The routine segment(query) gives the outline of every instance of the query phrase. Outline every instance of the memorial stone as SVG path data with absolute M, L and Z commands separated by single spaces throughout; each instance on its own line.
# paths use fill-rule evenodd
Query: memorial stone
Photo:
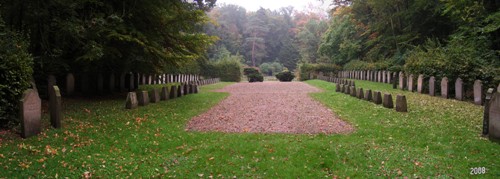
M 37 91 L 32 89 L 27 89 L 24 93 L 19 105 L 20 112 L 21 132 L 21 137 L 26 138 L 39 134 L 41 131 L 41 99 L 40 99 Z
M 498 140 L 499 138 L 500 140 L 500 94 L 497 90 L 497 92 L 494 92 L 491 100 L 490 101 L 489 111 L 488 134 L 490 138 Z
M 162 101 L 169 99 L 169 96 L 168 87 L 164 86 L 164 88 L 163 86 L 161 90 L 161 94 L 160 97 L 161 95 L 161 100 L 164 100 Z
M 50 122 L 53 128 L 61 128 L 61 122 L 63 117 L 62 112 L 62 106 L 60 90 L 59 90 L 58 86 L 54 85 L 49 88 L 49 102 L 50 118 Z
M 423 82 L 424 78 L 422 74 L 421 73 L 418 77 L 417 82 L 417 92 L 421 94 L 423 91 Z
M 441 97 L 446 98 L 448 98 L 448 79 L 447 77 L 443 77 L 441 81 Z
M 364 99 L 368 101 L 372 101 L 372 92 L 369 88 L 368 90 L 366 90 L 364 97 Z
M 463 91 L 463 82 L 461 78 L 457 78 L 455 84 L 455 99 L 462 101 L 464 96 Z
M 396 111 L 399 112 L 405 112 L 409 111 L 407 109 L 407 101 L 405 96 L 403 95 L 397 95 L 396 102 Z
M 376 104 L 382 104 L 382 101 L 381 92 L 377 91 L 374 91 L 373 102 Z
M 429 95 L 431 96 L 435 96 L 435 77 L 433 76 L 432 75 L 429 79 Z
M 140 91 L 138 97 L 137 95 L 138 101 L 139 106 L 145 106 L 149 104 L 149 100 L 150 100 L 148 93 L 148 91 Z
M 160 101 L 160 96 L 159 89 L 157 88 L 153 88 L 150 92 L 151 96 L 150 97 L 150 102 L 152 103 L 156 103 Z
M 473 87 L 474 97 L 474 103 L 478 105 L 482 105 L 482 81 L 480 80 L 475 80 Z
M 128 92 L 126 100 L 125 108 L 128 109 L 134 109 L 138 107 L 138 102 L 136 92 Z
M 385 93 L 384 96 L 383 102 L 383 106 L 387 108 L 391 108 L 395 107 L 393 105 L 392 95 L 389 93 Z

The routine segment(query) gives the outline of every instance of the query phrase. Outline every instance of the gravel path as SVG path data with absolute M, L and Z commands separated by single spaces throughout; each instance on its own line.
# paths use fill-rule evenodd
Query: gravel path
M 225 99 L 207 112 L 191 119 L 186 127 L 188 131 L 214 131 L 235 133 L 236 132 L 263 133 L 303 133 L 308 134 L 325 133 L 329 134 L 334 133 L 347 133 L 353 130 L 352 126 L 336 117 L 331 110 L 309 97 L 306 93 L 317 92 L 321 90 L 301 82 L 264 82 L 262 83 L 239 83 L 229 86 L 217 91 L 222 92 L 229 92 L 230 96 Z

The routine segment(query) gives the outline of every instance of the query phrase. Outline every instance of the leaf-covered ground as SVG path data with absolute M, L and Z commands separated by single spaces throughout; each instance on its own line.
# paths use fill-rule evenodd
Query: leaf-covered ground
M 191 118 L 206 111 L 229 95 L 225 93 L 208 92 L 209 90 L 220 89 L 230 83 L 221 83 L 202 87 L 202 93 L 162 102 L 132 110 L 124 110 L 124 97 L 114 100 L 89 100 L 65 101 L 66 114 L 62 129 L 45 129 L 40 136 L 27 139 L 21 139 L 6 132 L 0 133 L 0 178 L 16 178 L 39 177 L 50 178 L 65 177 L 74 178 L 86 176 L 109 178 L 114 177 L 125 178 L 129 177 L 228 178 L 303 178 L 344 177 L 359 178 L 388 177 L 433 177 L 437 176 L 463 178 L 470 177 L 470 167 L 484 167 L 488 170 L 480 177 L 493 178 L 500 178 L 500 144 L 485 139 L 480 136 L 482 112 L 481 107 L 469 103 L 443 99 L 390 89 L 390 85 L 357 81 L 357 86 L 389 92 L 406 94 L 409 102 L 409 113 L 400 113 L 347 95 L 334 92 L 334 84 L 322 81 L 314 80 L 307 82 L 326 91 L 310 95 L 330 108 L 341 118 L 356 126 L 356 131 L 350 134 L 316 135 L 281 134 L 222 133 L 212 132 L 187 132 L 184 127 Z M 46 115 L 44 119 L 46 125 L 48 120 Z

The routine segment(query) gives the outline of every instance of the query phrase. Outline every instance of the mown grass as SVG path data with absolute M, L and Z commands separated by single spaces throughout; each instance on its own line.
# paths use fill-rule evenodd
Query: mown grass
M 38 177 L 80 177 L 87 171 L 94 177 L 108 178 L 113 177 L 159 177 L 202 178 L 214 177 L 263 178 L 314 178 L 338 176 L 342 177 L 361 178 L 383 176 L 431 177 L 436 176 L 469 177 L 469 167 L 485 167 L 489 169 L 483 176 L 492 178 L 500 176 L 500 145 L 480 137 L 481 108 L 471 104 L 402 92 L 407 95 L 410 109 L 408 113 L 400 113 L 342 94 L 334 92 L 334 84 L 322 81 L 312 80 L 309 84 L 325 89 L 325 92 L 310 95 L 331 108 L 343 119 L 356 126 L 356 130 L 353 134 L 337 135 L 241 134 L 228 134 L 212 132 L 188 132 L 184 130 L 187 122 L 191 117 L 202 113 L 225 98 L 229 94 L 209 92 L 231 83 L 220 83 L 201 87 L 201 93 L 158 103 L 132 110 L 124 110 L 124 99 L 110 100 L 88 100 L 66 101 L 64 129 L 47 129 L 39 136 L 27 139 L 3 139 L 0 144 L 0 177 L 15 178 Z M 396 93 L 388 85 L 358 81 L 357 86 Z

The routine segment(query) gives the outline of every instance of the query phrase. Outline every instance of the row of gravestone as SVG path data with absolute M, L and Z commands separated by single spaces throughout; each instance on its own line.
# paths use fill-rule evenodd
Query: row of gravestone
M 497 140 L 500 140 L 500 85 L 499 85 L 496 90 L 490 87 L 487 91 L 485 102 L 483 118 L 483 130 L 482 134 L 486 136 L 489 136 L 489 138 Z
M 351 80 L 344 79 L 340 78 L 331 77 L 323 76 L 320 75 L 316 77 L 318 78 L 318 79 L 326 81 L 333 83 L 339 83 L 344 85 L 355 86 L 355 81 Z
M 21 137 L 26 138 L 39 134 L 41 131 L 41 121 L 42 113 L 41 108 L 42 104 L 36 88 L 25 90 L 23 95 L 19 102 L 19 114 L 21 125 Z M 63 118 L 62 107 L 62 100 L 60 91 L 58 86 L 49 86 L 49 100 L 50 122 L 52 127 L 57 128 L 62 128 L 61 122 Z
M 184 83 L 192 81 L 198 81 L 203 79 L 199 75 L 185 74 L 166 74 L 156 75 L 135 73 L 129 72 L 131 73 L 123 73 L 119 76 L 117 76 L 113 73 L 107 74 L 106 77 L 102 73 L 98 74 L 89 74 L 73 75 L 72 73 L 68 73 L 64 78 L 65 79 L 63 84 L 58 84 L 64 86 L 64 94 L 68 96 L 75 94 L 76 89 L 84 94 L 90 94 L 92 93 L 103 94 L 107 92 L 112 92 L 121 91 L 119 92 L 133 91 L 137 89 L 139 85 L 156 84 L 179 83 Z M 53 75 L 49 75 L 47 79 L 47 86 L 52 86 L 57 84 L 57 78 Z
M 371 101 L 376 104 L 382 104 L 384 107 L 389 108 L 394 108 L 393 99 L 391 94 L 389 93 L 384 93 L 384 97 L 382 98 L 381 92 L 377 91 L 373 91 L 369 89 L 365 91 L 361 88 L 356 89 L 356 87 L 355 86 L 340 84 L 341 83 L 336 83 L 336 92 L 344 93 L 350 95 L 359 99 L 363 99 L 367 101 Z M 396 102 L 396 111 L 401 112 L 407 112 L 407 104 L 406 97 L 403 95 L 397 95 Z
M 213 78 L 211 79 L 207 79 L 189 82 L 190 83 L 181 83 L 181 85 L 171 85 L 169 90 L 167 86 L 160 88 L 154 88 L 149 91 L 129 92 L 126 99 L 125 106 L 126 109 L 133 109 L 139 106 L 143 106 L 148 105 L 151 101 L 151 103 L 155 103 L 166 100 L 181 97 L 185 95 L 198 93 L 199 91 L 198 86 L 212 84 L 220 82 L 220 78 Z
M 432 76 L 427 79 L 424 75 L 420 75 L 419 74 L 415 82 L 415 76 L 412 74 L 406 76 L 403 72 L 375 71 L 342 71 L 338 73 L 340 77 L 363 80 L 367 80 L 377 82 L 388 83 L 392 83 L 394 88 L 398 88 L 402 90 L 406 90 L 414 92 L 422 93 L 426 93 L 432 96 L 436 96 L 436 91 L 438 88 L 436 86 L 436 78 Z M 481 80 L 475 80 L 471 91 L 473 95 L 474 101 L 475 104 L 480 105 L 484 104 L 484 99 L 485 97 L 483 88 L 483 84 Z M 466 91 L 468 91 L 464 89 L 464 81 L 460 78 L 456 78 L 454 88 L 455 99 L 460 100 L 464 100 Z M 449 80 L 447 77 L 443 77 L 440 82 L 440 93 L 441 97 L 446 98 L 450 98 L 450 93 Z M 424 82 L 428 79 L 427 83 Z

